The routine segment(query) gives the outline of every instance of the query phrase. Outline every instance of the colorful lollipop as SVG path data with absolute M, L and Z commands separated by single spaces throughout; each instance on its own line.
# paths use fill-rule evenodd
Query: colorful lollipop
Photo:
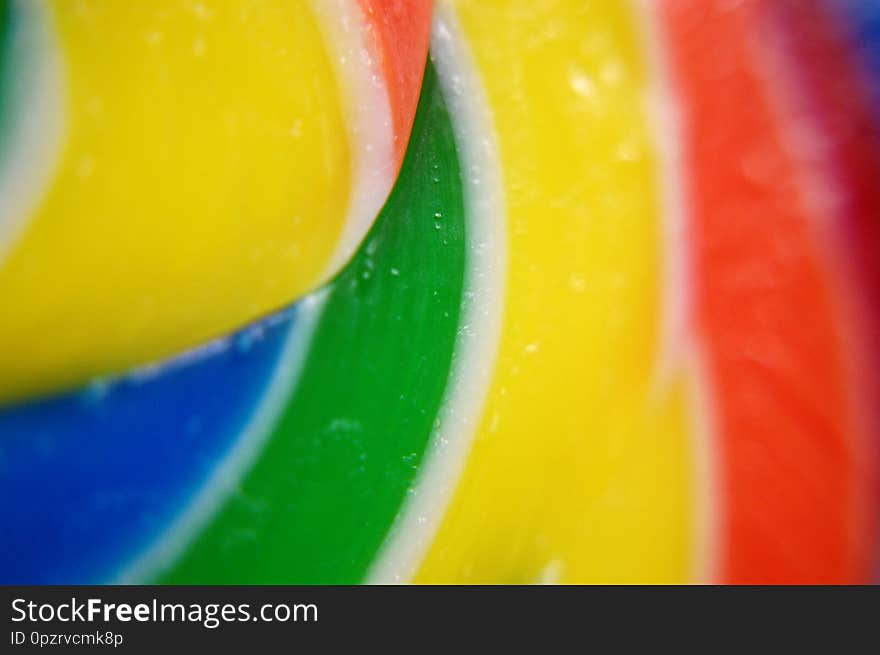
M 865 2 L 686 1 L 441 1 L 434 3 L 427 65 L 428 4 L 405 2 L 186 4 L 169 0 L 165 7 L 103 2 L 12 6 L 2 87 L 18 89 L 4 108 L 4 139 L 0 226 L 31 205 L 35 218 L 5 231 L 0 254 L 0 296 L 15 301 L 0 328 L 0 478 L 3 580 L 12 582 L 319 583 L 388 582 L 867 582 L 875 575 L 878 551 L 878 359 L 880 156 L 876 12 Z M 48 121 L 68 106 L 69 144 L 55 155 L 48 139 L 24 159 L 11 156 L 32 121 Z M 46 61 L 67 62 L 67 99 L 53 93 Z M 105 21 L 127 37 L 97 45 Z M 157 60 L 149 38 L 158 31 L 169 50 Z M 298 135 L 274 130 L 294 116 L 302 117 Z M 287 303 L 292 304 L 229 334 L 230 329 Z M 26 55 L 55 47 L 56 59 Z M 34 395 L 76 383 L 78 390 Z M 96 94 L 103 114 L 89 113 Z

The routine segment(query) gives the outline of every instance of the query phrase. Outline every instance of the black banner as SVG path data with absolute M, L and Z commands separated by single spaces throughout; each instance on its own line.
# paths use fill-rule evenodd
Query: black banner
M 393 651 L 443 647 L 471 650 L 475 635 L 499 645 L 533 646 L 541 652 L 593 649 L 611 639 L 617 647 L 632 643 L 674 646 L 694 641 L 696 635 L 708 635 L 718 643 L 695 642 L 708 646 L 763 643 L 769 633 L 798 637 L 817 635 L 811 645 L 820 646 L 819 633 L 826 632 L 827 646 L 840 646 L 839 640 L 865 633 L 873 644 L 878 638 L 877 619 L 880 614 L 880 588 L 876 587 L 451 587 L 150 587 L 2 587 L 6 631 L 0 640 L 0 652 L 20 652 L 51 649 L 78 650 L 106 649 L 125 652 L 198 651 L 209 648 L 288 652 L 307 646 L 322 652 L 371 646 Z

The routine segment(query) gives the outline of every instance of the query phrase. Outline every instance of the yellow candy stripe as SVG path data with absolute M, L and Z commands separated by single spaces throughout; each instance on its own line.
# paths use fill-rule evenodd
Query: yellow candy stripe
M 635 20 L 624 3 L 495 1 L 454 3 L 460 28 L 470 49 L 486 90 L 500 145 L 508 227 L 508 269 L 500 350 L 487 400 L 462 478 L 416 580 L 423 582 L 674 582 L 688 579 L 693 558 L 691 420 L 684 377 L 679 371 L 658 378 L 663 280 L 663 232 L 658 162 L 644 107 L 648 81 Z
M 352 110 L 323 38 L 325 28 L 304 1 L 254 0 L 242 3 L 180 1 L 47 0 L 48 12 L 59 44 L 66 87 L 65 139 L 56 173 L 42 201 L 0 263 L 0 294 L 4 308 L 0 329 L 0 400 L 61 387 L 162 357 L 222 333 L 295 298 L 327 277 L 351 212 L 353 180 L 360 173 L 351 151 L 364 143 L 351 143 L 346 112 Z M 366 227 L 362 225 L 348 239 L 346 254 Z

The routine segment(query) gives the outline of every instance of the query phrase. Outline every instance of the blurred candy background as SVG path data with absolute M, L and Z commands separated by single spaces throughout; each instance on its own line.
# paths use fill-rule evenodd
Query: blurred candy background
M 430 582 L 475 583 L 864 583 L 878 580 L 880 514 L 878 402 L 880 259 L 880 5 L 870 0 L 602 0 L 0 0 L 0 581 L 7 583 L 289 583 Z

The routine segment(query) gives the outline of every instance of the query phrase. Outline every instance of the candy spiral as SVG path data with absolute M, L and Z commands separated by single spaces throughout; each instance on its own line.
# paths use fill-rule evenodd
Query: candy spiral
M 323 583 L 384 582 L 866 582 L 876 579 L 878 551 L 877 407 L 880 175 L 880 10 L 857 0 L 723 0 L 400 2 L 382 0 L 124 3 L 0 2 L 0 299 L 0 400 L 0 577 L 4 582 Z

